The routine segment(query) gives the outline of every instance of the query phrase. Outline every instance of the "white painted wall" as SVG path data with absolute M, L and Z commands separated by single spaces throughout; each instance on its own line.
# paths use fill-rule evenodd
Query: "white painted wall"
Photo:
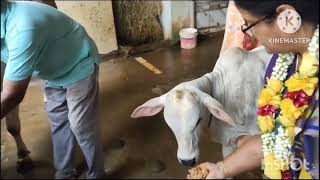
M 180 39 L 179 35 L 179 31 L 184 28 L 193 27 L 194 27 L 194 2 L 192 1 L 172 1 L 172 40 L 175 41 L 179 40 Z
M 212 10 L 204 12 L 200 12 L 196 14 L 197 22 L 197 28 L 209 27 L 212 26 L 217 26 L 217 28 L 215 28 L 207 29 L 211 32 L 219 30 L 221 30 L 221 28 L 220 28 L 221 26 L 223 31 L 226 22 L 226 18 L 227 8 L 223 8 L 225 9 L 217 10 Z
M 174 1 L 162 0 L 162 10 L 161 21 L 163 30 L 164 40 L 171 40 L 173 44 L 178 41 L 180 37 L 179 36 L 179 32 L 182 28 L 191 27 L 201 28 L 211 26 L 220 26 L 218 27 L 209 29 L 203 31 L 208 31 L 212 32 L 224 30 L 225 28 L 226 16 L 227 8 L 218 8 L 225 6 L 227 3 L 224 1 L 207 1 L 209 0 L 201 1 L 197 1 L 196 3 L 193 1 L 182 1 L 180 0 Z M 211 9 L 214 5 L 218 9 Z
M 100 54 L 105 54 L 114 50 L 118 49 L 113 15 L 112 2 L 110 1 L 55 1 L 57 5 L 58 9 L 62 11 L 84 26 L 89 35 L 91 36 L 97 45 Z
M 197 24 L 196 27 L 200 29 L 208 27 L 213 27 L 215 28 L 205 29 L 201 31 L 212 32 L 222 30 L 224 30 L 226 22 L 227 6 L 228 2 L 227 1 L 223 1 L 215 0 L 216 1 L 200 0 L 202 1 L 197 1 L 196 6 L 196 20 Z
M 166 0 L 162 1 L 162 11 L 161 16 L 160 18 L 163 30 L 164 41 L 165 40 L 170 40 L 171 38 L 171 32 L 172 28 L 171 24 L 172 20 L 171 13 L 172 12 L 171 3 L 172 1 L 171 1 Z
M 192 1 L 171 1 L 163 0 L 162 3 L 162 8 L 163 8 L 161 17 L 161 21 L 163 30 L 164 38 L 166 40 L 172 40 L 173 43 L 179 40 L 179 33 L 180 29 L 190 27 L 194 27 L 195 22 L 194 21 L 194 2 Z

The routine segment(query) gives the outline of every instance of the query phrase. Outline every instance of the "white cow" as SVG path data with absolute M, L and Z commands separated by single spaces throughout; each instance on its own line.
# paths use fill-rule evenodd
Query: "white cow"
M 175 135 L 178 145 L 177 155 L 179 162 L 184 165 L 191 166 L 197 162 L 199 155 L 198 141 L 201 128 L 199 124 L 210 126 L 211 138 L 217 142 L 223 144 L 223 155 L 226 156 L 235 150 L 237 138 L 242 135 L 255 135 L 259 133 L 257 123 L 257 118 L 256 114 L 257 108 L 257 99 L 263 86 L 263 78 L 266 67 L 272 55 L 267 53 L 263 47 L 247 52 L 239 48 L 232 48 L 223 54 L 218 60 L 212 72 L 208 73 L 197 79 L 190 81 L 181 83 L 165 94 L 148 101 L 136 109 L 130 117 L 135 118 L 146 116 L 152 116 L 158 113 L 163 109 L 164 119 Z

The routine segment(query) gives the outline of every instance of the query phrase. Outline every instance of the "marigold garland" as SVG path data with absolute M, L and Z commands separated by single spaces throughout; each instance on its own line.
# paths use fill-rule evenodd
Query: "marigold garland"
M 290 159 L 292 155 L 291 150 L 295 136 L 294 129 L 297 120 L 302 117 L 309 105 L 313 94 L 318 85 L 319 59 L 319 29 L 318 26 L 309 45 L 308 51 L 303 54 L 301 64 L 297 72 L 287 80 L 288 69 L 293 62 L 294 58 L 294 54 L 280 54 L 277 60 L 271 76 L 261 93 L 258 103 L 258 124 L 260 128 L 263 145 L 262 149 L 264 154 L 264 172 L 267 177 L 274 179 L 284 179 L 288 178 L 290 173 L 289 171 Z M 310 176 L 309 172 L 302 171 L 307 174 L 302 176 L 305 177 Z

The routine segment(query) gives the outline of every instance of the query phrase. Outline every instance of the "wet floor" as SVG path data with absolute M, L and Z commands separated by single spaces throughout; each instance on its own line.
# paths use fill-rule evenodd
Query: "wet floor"
M 105 168 L 108 175 L 114 178 L 186 178 L 187 168 L 179 164 L 176 155 L 177 145 L 173 134 L 163 119 L 162 112 L 155 116 L 131 120 L 130 115 L 135 108 L 149 99 L 165 92 L 181 82 L 199 77 L 204 74 L 211 71 L 218 57 L 224 33 L 216 33 L 211 37 L 200 41 L 195 49 L 189 50 L 182 50 L 179 46 L 138 55 L 162 71 L 161 75 L 157 75 L 140 64 L 133 57 L 119 60 L 113 60 L 102 63 L 100 67 L 100 112 L 102 124 L 103 142 L 105 153 Z M 34 170 L 24 174 L 16 173 L 16 148 L 12 137 L 7 133 L 4 121 L 1 121 L 1 178 L 53 178 L 54 173 L 52 155 L 52 144 L 47 116 L 44 110 L 43 98 L 40 81 L 35 81 L 29 86 L 27 94 L 20 108 L 20 115 L 22 123 L 22 134 L 31 153 L 31 157 L 35 164 Z M 210 141 L 206 130 L 203 131 L 200 144 L 200 162 L 208 161 L 213 162 L 219 161 L 222 157 L 220 145 Z M 76 155 L 76 162 L 81 178 L 85 178 L 85 165 L 83 157 L 78 147 Z M 238 176 L 240 178 L 260 178 L 257 171 Z

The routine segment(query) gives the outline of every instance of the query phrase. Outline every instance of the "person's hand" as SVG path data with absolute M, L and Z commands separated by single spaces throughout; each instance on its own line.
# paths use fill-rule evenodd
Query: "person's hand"
M 224 179 L 225 177 L 223 167 L 222 169 L 221 165 L 219 166 L 217 162 L 217 164 L 208 162 L 204 162 L 206 163 L 203 163 L 199 165 L 198 166 L 203 169 L 207 169 L 209 172 L 209 173 L 206 178 L 207 179 Z M 193 179 L 190 174 L 191 170 L 190 168 L 187 178 L 188 179 Z M 219 163 L 221 163 L 220 161 Z

